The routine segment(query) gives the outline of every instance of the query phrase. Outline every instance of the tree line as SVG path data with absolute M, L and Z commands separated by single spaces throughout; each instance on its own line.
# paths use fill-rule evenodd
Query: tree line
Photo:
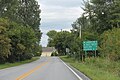
M 74 22 L 73 22 L 71 31 L 70 32 L 66 31 L 62 31 L 58 32 L 53 30 L 48 32 L 47 34 L 49 38 L 48 41 L 48 46 L 54 46 L 58 51 L 59 55 L 69 55 L 69 56 L 74 58 L 78 60 L 82 58 L 81 55 L 85 56 L 85 54 L 83 50 L 83 41 L 98 41 L 98 45 L 97 56 L 105 58 L 112 61 L 116 61 L 120 60 L 120 50 L 119 52 L 120 46 L 120 1 L 118 0 L 83 0 L 84 6 L 85 7 L 81 7 L 84 11 L 84 13 Z M 94 56 L 94 53 L 91 51 L 89 51 L 87 55 L 88 55 L 88 57 Z M 79 35 L 80 37 L 80 27 L 81 25 L 82 36 L 80 39 Z M 70 50 L 68 54 L 66 51 L 66 47 L 67 48 Z
M 39 28 L 40 24 L 40 20 L 41 20 L 40 16 L 41 10 L 39 8 L 38 2 L 35 0 L 0 0 L 0 63 L 11 62 L 22 61 L 27 59 L 31 59 L 34 56 L 40 56 L 41 52 L 41 45 L 39 45 L 42 33 L 41 32 Z

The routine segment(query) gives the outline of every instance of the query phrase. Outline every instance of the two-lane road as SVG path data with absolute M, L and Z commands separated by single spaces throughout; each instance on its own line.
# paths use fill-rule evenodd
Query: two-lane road
M 0 80 L 81 80 L 79 79 L 78 78 L 68 67 L 64 66 L 66 65 L 59 59 L 61 58 L 55 57 L 41 57 L 40 59 L 31 63 L 19 66 L 14 67 L 1 70 L 0 71 Z M 84 80 L 83 78 L 82 80 Z

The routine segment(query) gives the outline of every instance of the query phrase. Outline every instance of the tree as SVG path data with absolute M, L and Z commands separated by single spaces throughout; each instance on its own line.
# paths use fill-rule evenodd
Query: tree
M 35 55 L 37 51 L 38 52 L 41 52 L 41 46 L 39 45 L 41 36 L 42 34 L 39 28 L 41 18 L 40 17 L 41 10 L 39 8 L 38 2 L 35 0 L 0 0 L 0 18 L 4 18 L 5 19 L 0 19 L 1 23 L 0 24 L 0 29 L 1 47 L 2 49 L 2 46 L 5 48 L 0 50 L 3 51 L 4 51 L 5 55 L 3 54 L 0 55 L 2 56 L 10 62 L 20 61 L 22 60 L 31 59 L 34 53 Z M 1 43 L 4 41 L 5 44 Z M 40 53 L 39 54 L 40 56 Z
M 56 38 L 57 32 L 58 31 L 52 30 L 48 32 L 47 35 L 49 37 L 48 41 L 48 45 L 46 46 L 51 47 L 55 46 L 54 41 L 55 36 Z
M 19 12 L 17 12 L 18 10 L 19 3 L 18 0 L 0 0 L 0 18 L 8 18 L 14 21 L 15 21 L 19 20 L 17 19 L 18 17 L 17 13 Z
M 34 49 L 33 47 L 34 52 L 34 56 L 41 56 L 42 50 L 42 46 L 40 45 L 34 45 Z
M 39 8 L 38 2 L 35 0 L 21 0 L 23 1 L 20 0 L 20 7 L 18 12 L 18 16 L 20 17 L 22 22 L 24 26 L 27 26 L 28 25 L 32 27 L 36 34 L 36 36 L 38 39 L 38 43 L 39 43 L 41 36 L 42 33 L 41 32 L 39 29 L 40 23 L 41 18 L 40 17 L 41 10 Z
M 102 39 L 100 47 L 101 53 L 104 53 L 102 54 L 105 58 L 106 57 L 110 60 L 114 61 L 118 61 L 120 58 L 120 46 L 119 48 L 120 44 L 120 28 L 114 28 L 114 29 L 106 31 L 101 35 L 101 41 Z
M 8 60 L 12 62 L 16 62 L 14 61 L 18 60 L 16 61 L 25 60 L 27 57 L 28 54 L 29 58 L 32 58 L 34 51 L 35 53 L 34 48 L 35 43 L 36 45 L 37 39 L 38 38 L 36 38 L 34 30 L 30 27 L 28 26 L 26 27 L 18 24 L 14 22 L 11 22 L 10 27 L 8 33 L 9 37 L 11 40 L 12 49 L 11 50 L 11 56 L 10 54 Z
M 68 48 L 68 44 L 70 43 L 66 41 L 68 37 L 70 34 L 70 32 L 66 31 L 56 32 L 58 31 L 51 30 L 53 31 L 49 31 L 47 34 L 49 37 L 49 41 L 48 45 L 53 47 L 54 46 L 58 51 L 59 55 L 65 55 L 66 53 L 66 48 Z
M 91 26 L 91 30 L 98 32 L 99 34 L 103 33 L 103 32 L 113 28 L 114 27 L 119 27 L 119 15 L 120 17 L 119 13 L 119 9 L 120 5 L 119 6 L 120 1 L 116 0 L 91 0 L 91 2 L 87 1 L 86 3 L 85 1 L 85 8 L 83 8 L 85 12 L 84 14 L 86 18 L 87 17 L 88 18 Z
M 55 47 L 58 51 L 59 55 L 66 55 L 66 48 L 68 48 L 68 46 L 65 40 L 67 40 L 67 36 L 71 33 L 67 31 L 60 31 L 62 32 L 58 32 L 54 39 Z
M 6 18 L 6 17 L 13 21 L 18 23 L 20 22 L 26 26 L 27 25 L 28 25 L 34 28 L 35 30 L 37 27 L 37 30 L 40 24 L 40 22 L 41 18 L 40 20 L 40 14 L 41 10 L 39 8 L 38 2 L 34 0 L 1 0 L 0 3 L 0 17 Z
M 39 8 L 38 2 L 35 0 L 0 0 L 0 17 L 5 18 L 11 19 L 10 20 L 15 22 L 19 24 L 22 24 L 24 26 L 30 26 L 34 30 L 36 34 L 36 38 L 38 38 L 38 44 L 39 42 L 42 34 L 40 30 L 39 31 L 40 20 L 41 20 L 40 16 L 41 10 Z
M 8 56 L 9 55 L 11 54 L 10 50 L 11 46 L 10 44 L 11 40 L 9 38 L 7 34 L 7 31 L 9 26 L 8 21 L 4 19 L 0 19 L 0 63 L 4 63 L 6 59 Z

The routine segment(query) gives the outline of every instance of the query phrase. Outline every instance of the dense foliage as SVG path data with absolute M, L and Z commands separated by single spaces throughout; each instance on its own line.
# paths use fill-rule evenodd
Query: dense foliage
M 2 19 L 0 19 L 0 63 L 4 63 L 5 62 L 5 58 L 9 57 L 7 56 L 11 54 L 10 49 L 11 49 L 11 45 L 10 44 L 11 40 L 9 38 L 7 34 L 7 31 L 9 27 L 7 21 Z
M 101 39 L 102 39 L 100 47 L 101 47 L 101 51 L 102 55 L 108 57 L 109 60 L 114 60 L 115 61 L 120 59 L 120 28 L 114 28 L 116 29 L 109 30 L 105 32 L 101 35 Z
M 70 32 L 65 31 L 57 32 L 53 30 L 51 32 L 50 30 L 47 34 L 49 37 L 48 41 L 49 40 L 48 46 L 51 47 L 52 46 L 56 48 L 60 56 L 61 55 L 65 55 L 66 53 L 66 47 L 68 47 L 67 43 L 68 45 L 68 42 L 66 41 L 68 37 L 70 34 Z
M 0 63 L 5 63 L 6 61 L 11 62 L 20 61 L 28 59 L 30 59 L 34 56 L 40 56 L 41 54 L 41 46 L 39 44 L 41 36 L 41 31 L 39 30 L 40 20 L 40 15 L 41 9 L 40 11 L 39 6 L 36 0 L 4 0 L 0 0 Z

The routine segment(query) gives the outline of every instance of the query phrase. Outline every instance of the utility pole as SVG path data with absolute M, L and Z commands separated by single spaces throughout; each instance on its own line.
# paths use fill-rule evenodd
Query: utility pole
M 79 34 L 80 40 L 82 35 L 81 29 L 81 26 L 79 24 L 80 31 L 79 29 Z
M 78 22 L 77 25 L 79 28 L 79 38 L 81 39 L 82 34 L 81 30 L 81 26 Z M 80 59 L 81 48 L 79 46 L 79 61 Z M 83 60 L 83 53 L 82 55 L 82 62 Z
M 79 27 L 80 31 L 79 29 L 79 36 L 81 40 L 82 35 L 81 26 L 80 24 Z M 79 58 L 80 59 L 81 48 L 80 47 Z M 82 62 L 83 60 L 83 52 L 82 54 Z
M 81 39 L 82 34 L 81 30 L 81 26 L 78 22 L 77 25 L 78 29 L 79 27 L 79 38 Z

